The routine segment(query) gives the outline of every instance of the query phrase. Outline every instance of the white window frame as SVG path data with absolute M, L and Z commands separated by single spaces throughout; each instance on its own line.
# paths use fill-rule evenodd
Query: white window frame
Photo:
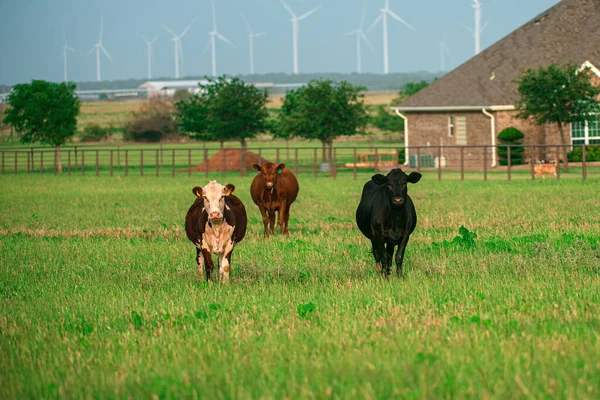
M 584 136 L 582 137 L 574 137 L 573 134 L 573 127 L 574 123 L 571 123 L 571 144 L 572 146 L 576 145 L 580 145 L 583 143 L 574 143 L 575 140 L 579 141 L 583 140 L 585 145 L 589 145 L 590 144 L 590 140 L 596 140 L 600 141 L 600 126 L 599 128 L 598 135 L 596 136 L 590 136 L 590 130 L 588 120 L 584 120 Z M 600 123 L 600 116 L 596 116 L 598 123 L 599 125 Z
M 456 130 L 455 117 L 453 116 L 449 116 L 448 119 L 448 136 L 454 138 L 455 136 L 455 128 Z

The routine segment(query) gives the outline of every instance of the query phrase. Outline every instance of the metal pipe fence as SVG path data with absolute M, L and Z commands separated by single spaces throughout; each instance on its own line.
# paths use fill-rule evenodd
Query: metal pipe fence
M 0 149 L 1 175 L 59 174 L 61 163 L 63 175 L 102 176 L 198 176 L 220 173 L 224 176 L 235 171 L 242 175 L 253 170 L 253 165 L 268 161 L 284 164 L 296 174 L 308 174 L 315 178 L 329 176 L 335 179 L 341 174 L 350 175 L 356 180 L 359 172 L 384 172 L 396 167 L 423 172 L 429 171 L 438 179 L 507 179 L 536 179 L 549 177 L 536 173 L 543 158 L 549 166 L 559 159 L 561 168 L 556 168 L 556 175 L 549 176 L 562 179 L 563 150 L 578 152 L 568 164 L 571 174 L 585 180 L 592 176 L 600 176 L 600 145 L 551 145 L 483 145 L 409 146 L 342 146 L 332 148 L 330 152 L 320 147 L 263 147 L 250 149 L 209 147 L 178 147 L 174 148 L 152 147 L 137 148 L 133 147 L 121 148 L 65 147 L 60 150 L 60 160 L 54 148 L 40 148 Z

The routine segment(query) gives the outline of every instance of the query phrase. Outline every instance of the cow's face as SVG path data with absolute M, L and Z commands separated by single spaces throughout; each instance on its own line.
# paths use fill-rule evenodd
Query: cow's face
M 278 173 L 282 171 L 285 167 L 285 164 L 275 164 L 268 162 L 262 165 L 254 164 L 254 169 L 262 173 L 265 181 L 265 185 L 266 189 L 271 189 L 275 187 Z
M 391 202 L 393 206 L 401 207 L 406 203 L 407 189 L 407 183 L 416 183 L 420 180 L 422 175 L 417 172 L 413 172 L 407 175 L 399 168 L 391 170 L 385 177 L 381 174 L 377 174 L 372 177 L 372 180 L 378 185 L 386 187 L 390 194 L 391 198 Z
M 208 215 L 210 222 L 218 225 L 223 219 L 223 215 L 225 207 L 225 202 L 224 198 L 229 195 L 235 190 L 235 186 L 231 184 L 224 186 L 213 180 L 203 188 L 196 187 L 192 190 L 196 196 L 203 198 L 204 205 L 204 209 Z

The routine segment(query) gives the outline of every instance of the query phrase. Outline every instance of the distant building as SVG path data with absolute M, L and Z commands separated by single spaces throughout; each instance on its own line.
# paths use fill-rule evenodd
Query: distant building
M 183 90 L 193 94 L 199 93 L 199 84 L 204 84 L 209 81 L 203 80 L 175 80 L 173 81 L 149 81 L 139 86 L 142 89 L 146 89 L 148 98 L 163 97 L 173 97 L 177 91 Z
M 485 50 L 393 109 L 405 119 L 405 138 L 407 146 L 470 145 L 494 145 L 499 132 L 512 125 L 525 133 L 525 144 L 560 144 L 560 137 L 556 125 L 536 126 L 526 121 L 514 118 L 516 114 L 515 103 L 519 97 L 515 80 L 519 78 L 522 72 L 530 68 L 546 67 L 553 63 L 558 64 L 570 63 L 590 67 L 597 78 L 596 82 L 600 84 L 600 34 L 600 0 L 563 0 Z M 584 123 L 577 123 L 567 129 L 569 142 L 573 144 L 600 144 L 600 120 L 596 117 Z M 442 165 L 457 165 L 459 154 L 446 151 Z M 468 150 L 466 156 L 479 165 L 483 157 L 483 150 Z M 490 150 L 486 156 L 490 166 L 496 166 L 496 154 Z M 437 149 L 430 153 L 436 156 Z

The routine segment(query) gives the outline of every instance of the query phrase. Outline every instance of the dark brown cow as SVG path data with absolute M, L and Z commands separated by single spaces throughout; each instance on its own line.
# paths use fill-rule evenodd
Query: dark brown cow
M 274 233 L 275 217 L 275 213 L 278 212 L 278 223 L 281 234 L 288 234 L 288 224 L 290 207 L 297 197 L 299 189 L 298 181 L 293 173 L 283 164 L 274 164 L 270 162 L 266 162 L 261 166 L 255 163 L 253 168 L 260 172 L 255 177 L 251 185 L 251 195 L 254 202 L 259 208 L 262 216 L 264 227 L 264 233 L 266 237 Z
M 211 275 L 214 265 L 211 254 L 218 254 L 220 279 L 225 282 L 229 281 L 229 276 L 231 257 L 234 246 L 244 238 L 247 225 L 247 217 L 244 205 L 236 196 L 231 194 L 236 188 L 230 184 L 224 186 L 213 180 L 203 188 L 194 187 L 193 192 L 197 197 L 186 216 L 185 226 L 188 239 L 196 246 L 197 254 L 198 280 L 202 280 L 203 271 L 205 268 L 207 281 L 211 282 Z

